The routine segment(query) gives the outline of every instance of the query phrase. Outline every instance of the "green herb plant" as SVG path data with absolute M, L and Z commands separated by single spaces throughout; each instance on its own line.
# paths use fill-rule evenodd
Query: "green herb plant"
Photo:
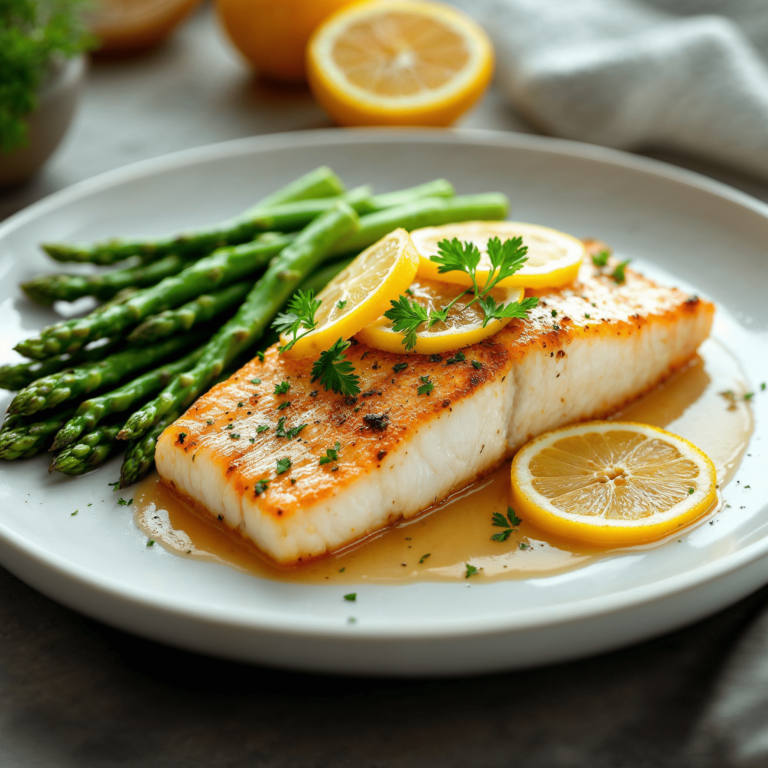
M 89 0 L 0 0 L 0 155 L 26 146 L 28 139 L 27 117 L 38 108 L 38 90 L 58 60 L 74 57 L 94 46 L 94 39 L 85 26 L 84 13 Z

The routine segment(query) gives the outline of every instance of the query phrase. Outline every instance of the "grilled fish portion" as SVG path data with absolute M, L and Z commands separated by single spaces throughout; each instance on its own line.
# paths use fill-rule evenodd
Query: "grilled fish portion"
M 403 517 L 411 517 L 492 469 L 532 437 L 548 429 L 581 419 L 605 417 L 652 387 L 690 359 L 709 332 L 715 308 L 711 303 L 650 281 L 629 269 L 622 285 L 586 264 L 577 283 L 563 289 L 538 292 L 540 303 L 527 321 L 514 321 L 495 336 L 454 356 L 393 355 L 358 344 L 346 351 L 360 377 L 361 395 L 352 398 L 334 394 L 311 382 L 312 360 L 284 360 L 274 347 L 202 397 L 160 437 L 155 458 L 162 478 L 250 539 L 277 563 L 290 565 L 337 549 Z M 434 388 L 425 392 L 425 376 Z

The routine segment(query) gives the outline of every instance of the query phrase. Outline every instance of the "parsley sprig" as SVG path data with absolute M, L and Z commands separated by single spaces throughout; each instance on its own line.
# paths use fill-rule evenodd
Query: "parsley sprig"
M 316 314 L 322 302 L 316 299 L 313 290 L 303 291 L 299 289 L 288 303 L 286 312 L 278 314 L 271 326 L 279 333 L 291 337 L 289 342 L 279 347 L 280 353 L 291 349 L 296 342 L 301 338 L 312 332 L 317 327 Z
M 504 530 L 491 536 L 491 540 L 504 543 L 520 524 L 522 521 L 516 514 L 512 508 L 508 506 L 506 519 L 502 513 L 496 512 L 492 514 L 492 525 L 498 527 L 504 528 Z
M 326 391 L 330 390 L 338 394 L 349 395 L 355 395 L 360 393 L 359 378 L 354 372 L 354 368 L 351 362 L 344 353 L 350 347 L 350 341 L 339 338 L 328 350 L 323 351 L 313 365 L 311 372 L 311 382 L 320 381 Z
M 425 323 L 428 329 L 440 322 L 446 322 L 449 313 L 456 303 L 470 293 L 475 295 L 466 305 L 478 304 L 484 312 L 483 327 L 493 320 L 512 318 L 525 318 L 530 310 L 538 304 L 538 298 L 532 297 L 508 304 L 497 303 L 491 293 L 500 282 L 519 271 L 527 260 L 527 248 L 519 236 L 502 242 L 497 236 L 488 240 L 486 249 L 492 268 L 485 283 L 481 286 L 478 281 L 477 271 L 481 258 L 481 252 L 475 243 L 461 241 L 457 238 L 442 240 L 438 245 L 438 253 L 429 258 L 438 265 L 438 272 L 442 274 L 454 271 L 463 272 L 469 276 L 472 286 L 459 294 L 444 307 L 429 312 L 417 302 L 402 295 L 391 302 L 391 308 L 383 314 L 392 322 L 393 331 L 404 334 L 403 343 L 407 351 L 415 346 L 417 333 Z

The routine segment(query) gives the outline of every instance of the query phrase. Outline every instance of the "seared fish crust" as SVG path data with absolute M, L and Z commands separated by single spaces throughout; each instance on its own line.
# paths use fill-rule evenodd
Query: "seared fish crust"
M 286 361 L 273 347 L 198 400 L 157 442 L 157 466 L 163 479 L 247 537 L 278 563 L 289 565 L 330 552 L 404 517 L 411 517 L 488 472 L 536 434 L 573 421 L 607 416 L 655 385 L 695 355 L 697 347 L 708 336 L 715 309 L 710 302 L 658 285 L 629 269 L 622 286 L 590 264 L 583 265 L 578 282 L 564 289 L 535 292 L 541 302 L 526 321 L 515 320 L 492 338 L 462 351 L 463 355 L 394 355 L 357 344 L 346 351 L 360 377 L 361 395 L 352 398 L 334 394 L 309 381 L 313 360 Z M 417 394 L 427 375 L 434 388 L 427 394 Z M 338 443 L 337 460 L 319 461 Z M 283 381 L 291 385 L 285 394 L 273 393 Z

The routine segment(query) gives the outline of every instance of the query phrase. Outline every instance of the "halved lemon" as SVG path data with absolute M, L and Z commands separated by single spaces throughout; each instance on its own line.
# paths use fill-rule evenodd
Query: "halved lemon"
M 405 229 L 396 229 L 360 254 L 325 287 L 316 298 L 322 302 L 315 316 L 316 328 L 297 340 L 291 349 L 283 353 L 290 358 L 301 358 L 316 355 L 329 348 L 340 338 L 348 338 L 382 315 L 390 305 L 390 301 L 406 291 L 413 280 L 418 266 L 418 256 Z M 287 344 L 289 336 L 281 335 L 281 344 Z
M 353 4 L 330 17 L 315 31 L 307 50 L 307 67 L 309 83 L 317 100 L 337 123 L 349 126 L 380 125 L 419 125 L 448 126 L 473 104 L 488 86 L 493 70 L 493 50 L 489 39 L 480 26 L 467 15 L 444 4 L 422 0 L 376 0 Z
M 420 257 L 418 276 L 470 286 L 472 281 L 466 273 L 459 271 L 439 273 L 437 263 L 429 259 L 438 253 L 438 243 L 445 239 L 457 239 L 474 243 L 482 253 L 477 275 L 478 282 L 481 286 L 487 281 L 491 268 L 491 263 L 487 255 L 486 246 L 490 238 L 497 237 L 503 242 L 514 237 L 522 237 L 523 244 L 528 248 L 526 264 L 515 274 L 501 281 L 499 285 L 506 287 L 514 286 L 537 289 L 565 285 L 575 280 L 586 251 L 583 243 L 575 237 L 544 226 L 519 222 L 499 221 L 477 221 L 451 224 L 414 230 L 410 235 Z
M 396 354 L 410 353 L 427 355 L 456 350 L 475 344 L 496 333 L 509 323 L 511 319 L 493 320 L 483 327 L 484 313 L 477 303 L 468 306 L 475 295 L 471 292 L 456 302 L 448 314 L 446 322 L 439 322 L 429 329 L 425 323 L 417 334 L 415 347 L 406 351 L 403 333 L 393 331 L 391 320 L 382 316 L 361 330 L 357 335 L 358 340 L 371 347 Z M 427 310 L 441 309 L 465 290 L 462 286 L 417 278 L 409 287 L 409 297 Z M 522 300 L 525 292 L 520 288 L 493 289 L 491 294 L 497 303 L 510 303 Z
M 664 538 L 704 514 L 716 501 L 716 470 L 711 460 L 689 441 L 653 426 L 629 422 L 598 421 L 579 424 L 546 433 L 528 443 L 516 455 L 512 464 L 512 504 L 520 516 L 551 532 L 605 546 L 630 546 Z

